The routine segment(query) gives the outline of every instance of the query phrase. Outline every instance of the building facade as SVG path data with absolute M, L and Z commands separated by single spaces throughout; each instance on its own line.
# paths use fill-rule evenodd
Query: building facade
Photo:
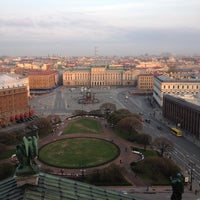
M 63 85 L 66 86 L 86 86 L 90 87 L 95 86 L 132 86 L 135 82 L 137 79 L 137 77 L 140 72 L 139 70 L 128 70 L 116 68 L 111 68 L 103 66 L 104 67 L 94 67 L 82 68 L 70 69 L 64 72 L 63 75 Z
M 30 90 L 45 89 L 50 89 L 55 88 L 58 84 L 58 72 L 53 70 L 44 71 L 38 70 L 34 70 L 30 71 L 28 76 L 29 80 L 29 86 Z
M 140 74 L 138 77 L 137 85 L 138 89 L 138 90 L 147 91 L 153 91 L 154 79 L 154 75 L 152 74 Z
M 162 106 L 163 104 L 163 95 L 167 94 L 178 95 L 191 95 L 198 94 L 200 89 L 200 79 L 198 78 L 188 78 L 190 77 L 184 78 L 175 78 L 162 75 L 160 76 L 156 76 L 154 77 L 153 96 L 159 106 Z
M 197 139 L 199 140 L 200 138 L 200 109 L 199 105 L 189 102 L 185 100 L 184 99 L 169 95 L 164 95 L 163 102 L 163 115 L 166 119 L 170 120 L 177 125 L 178 125 L 185 130 L 186 130 L 186 133 L 191 134 Z
M 4 74 L 0 74 L 0 125 L 2 126 L 6 125 L 11 121 L 13 121 L 21 119 L 25 117 L 27 117 L 33 112 L 29 107 L 29 102 L 27 85 L 20 81 L 20 80 Z

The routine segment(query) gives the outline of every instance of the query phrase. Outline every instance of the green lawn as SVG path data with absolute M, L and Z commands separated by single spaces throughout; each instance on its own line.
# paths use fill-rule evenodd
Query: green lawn
M 82 118 L 83 119 L 79 119 L 73 122 L 70 122 L 65 128 L 63 132 L 63 134 L 72 134 L 76 133 L 91 134 L 98 134 L 102 132 L 102 130 L 100 122 L 92 119 L 88 119 Z
M 110 161 L 116 158 L 119 154 L 119 150 L 117 146 L 110 142 L 101 139 L 91 138 L 71 138 L 69 139 L 65 139 L 56 141 L 48 144 L 41 149 L 39 153 L 39 158 L 46 163 L 53 166 L 65 168 L 85 168 L 90 167 L 97 166 Z

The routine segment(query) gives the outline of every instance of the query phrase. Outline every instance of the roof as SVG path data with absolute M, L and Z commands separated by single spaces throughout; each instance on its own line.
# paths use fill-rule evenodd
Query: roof
M 67 199 L 72 200 L 103 200 L 134 200 L 134 198 L 120 192 L 113 191 L 104 189 L 100 187 L 94 186 L 84 183 L 65 178 L 44 173 L 40 173 L 39 175 L 38 185 L 33 185 L 27 184 L 23 186 L 19 187 L 17 186 L 17 182 L 14 177 L 0 182 L 0 195 L 2 199 L 13 200 L 13 199 L 24 200 L 40 200 L 44 199 L 47 200 Z
M 159 75 L 161 76 L 156 76 L 156 78 L 162 82 L 175 82 L 179 83 L 184 82 L 195 82 L 200 83 L 200 79 L 197 77 L 183 78 L 176 78 L 170 77 L 163 75 Z
M 6 74 L 0 73 L 0 89 L 12 87 L 15 87 L 24 86 L 25 84 L 21 82 L 19 77 L 14 75 L 14 76 L 11 74 Z
M 38 70 L 31 70 L 30 72 L 29 70 L 29 75 L 32 76 L 45 75 L 49 75 L 58 73 L 54 70 L 44 70 L 46 71 Z

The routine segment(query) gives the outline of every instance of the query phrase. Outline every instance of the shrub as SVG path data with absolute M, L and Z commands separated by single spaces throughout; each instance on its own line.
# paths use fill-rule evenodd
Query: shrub
M 91 174 L 86 177 L 86 181 L 90 183 L 90 184 L 99 185 L 107 185 L 105 186 L 112 185 L 130 185 L 123 176 L 121 172 L 121 168 L 117 167 L 117 166 L 113 164 L 108 167 L 103 169 L 98 170 L 94 170 L 92 174 Z
M 179 167 L 174 164 L 171 160 L 160 157 L 149 157 L 142 161 L 137 163 L 138 164 L 131 164 L 131 166 L 134 172 L 141 176 L 148 182 L 155 185 L 162 184 L 169 184 L 169 177 L 174 175 L 181 171 L 180 170 Z
M 0 180 L 2 180 L 9 177 L 13 175 L 15 170 L 15 166 L 9 163 L 4 163 L 0 165 Z

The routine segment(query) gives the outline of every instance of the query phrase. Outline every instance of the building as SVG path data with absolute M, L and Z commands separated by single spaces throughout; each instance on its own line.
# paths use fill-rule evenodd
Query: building
M 51 66 L 50 64 L 38 63 L 17 63 L 16 66 L 17 67 L 25 69 L 34 70 L 48 70 L 52 67 Z
M 30 90 L 31 92 L 39 90 L 46 90 L 53 89 L 58 86 L 58 72 L 53 70 L 44 71 L 40 70 L 33 70 L 31 71 L 30 71 L 28 76 L 29 80 L 29 84 Z
M 178 77 L 163 75 L 159 75 L 161 76 L 155 76 L 154 81 L 153 92 L 153 96 L 159 106 L 162 106 L 163 104 L 163 95 L 167 94 L 171 95 L 182 95 L 186 94 L 187 95 L 191 95 L 198 94 L 200 89 L 200 80 L 198 77 L 188 76 L 183 76 L 185 77 L 179 76 Z
M 154 79 L 154 74 L 140 74 L 138 77 L 137 85 L 138 89 L 139 90 L 151 92 L 153 91 Z
M 98 67 L 78 68 L 73 69 L 69 69 L 63 73 L 63 85 L 66 86 L 86 86 L 90 87 L 95 86 L 131 86 L 136 83 L 137 77 L 140 72 L 139 70 L 130 70 L 118 68 L 113 68 L 102 66 Z
M 107 190 L 103 188 L 91 185 L 59 176 L 52 175 L 44 173 L 40 173 L 36 178 L 36 176 L 28 177 L 24 180 L 22 185 L 18 179 L 18 177 L 13 177 L 0 182 L 0 191 L 1 199 L 11 200 L 15 199 L 22 200 L 43 200 L 41 199 L 50 200 L 59 200 L 63 199 L 76 200 L 104 200 L 134 200 L 136 199 L 127 194 L 123 194 L 123 193 L 119 191 L 115 191 Z
M 27 84 L 23 83 L 18 77 L 12 76 L 12 74 L 0 74 L 0 125 L 5 126 L 3 125 L 7 125 L 10 121 L 12 121 L 24 118 L 29 116 L 30 112 L 34 112 L 29 108 L 29 102 Z
M 164 95 L 163 102 L 163 115 L 166 119 L 170 120 L 178 126 L 179 126 L 185 130 L 186 130 L 186 133 L 193 135 L 195 139 L 200 139 L 200 99 L 194 98 L 189 98 L 183 99 L 183 96 L 178 96 Z

